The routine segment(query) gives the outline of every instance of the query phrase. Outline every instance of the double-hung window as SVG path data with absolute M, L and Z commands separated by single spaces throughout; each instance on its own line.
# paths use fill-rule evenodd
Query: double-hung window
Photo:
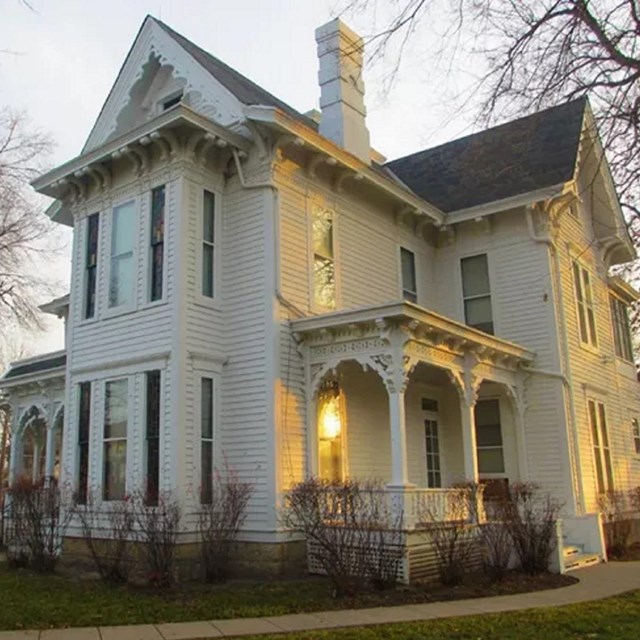
M 146 372 L 146 474 L 146 493 L 145 498 L 148 505 L 158 505 L 159 483 L 160 451 L 160 423 L 161 389 L 161 372 L 156 370 Z
M 112 216 L 109 297 L 109 308 L 115 308 L 132 304 L 133 300 L 135 267 L 134 258 L 134 252 L 136 229 L 136 208 L 134 200 L 113 208 Z
M 476 439 L 478 466 L 479 474 L 501 474 L 505 472 L 503 444 L 499 400 L 495 399 L 478 400 L 475 407 Z
M 153 189 L 151 193 L 150 240 L 150 260 L 151 264 L 150 283 L 150 301 L 156 301 L 161 299 L 163 294 L 163 273 L 164 251 L 165 206 L 165 186 L 163 185 Z
M 582 343 L 595 347 L 597 347 L 597 337 L 596 333 L 594 305 L 589 271 L 582 267 L 577 261 L 573 261 L 573 274 L 578 316 L 580 338 Z
M 212 501 L 213 483 L 213 455 L 214 421 L 215 402 L 214 395 L 215 390 L 213 378 L 203 377 L 201 380 L 201 504 L 210 504 Z
M 87 232 L 86 245 L 85 268 L 85 290 L 84 319 L 94 318 L 95 313 L 97 277 L 98 247 L 100 214 L 96 213 L 87 217 Z
M 494 332 L 488 264 L 487 254 L 481 254 L 461 259 L 462 284 L 465 319 L 466 324 L 490 334 Z
M 632 431 L 632 437 L 634 446 L 634 450 L 636 455 L 640 455 L 640 423 L 637 418 L 633 417 L 631 421 Z
M 415 254 L 411 251 L 401 246 L 400 252 L 401 264 L 402 294 L 404 300 L 411 302 L 417 302 L 417 286 L 415 260 Z
M 202 295 L 209 298 L 214 298 L 216 294 L 215 287 L 216 235 L 215 195 L 211 192 L 204 190 L 203 208 L 202 229 Z
M 627 361 L 633 361 L 633 353 L 627 306 L 623 301 L 614 296 L 610 296 L 610 301 L 615 347 L 615 352 L 617 356 Z
M 125 498 L 126 482 L 126 463 L 128 420 L 128 388 L 129 390 L 128 379 L 124 378 L 105 382 L 104 436 L 103 481 L 103 499 L 106 501 L 121 500 Z
M 336 308 L 336 280 L 334 246 L 334 212 L 322 207 L 316 207 L 312 214 L 312 223 L 313 303 L 316 308 L 332 310 Z
M 603 403 L 588 399 L 588 405 L 589 421 L 592 439 L 595 471 L 596 483 L 597 490 L 599 494 L 603 494 L 613 490 L 614 486 L 612 464 L 607 425 L 605 407 Z
M 78 504 L 86 504 L 88 496 L 88 481 L 90 429 L 91 413 L 91 382 L 82 382 L 79 386 L 78 417 L 78 463 L 77 486 L 77 493 L 76 500 Z

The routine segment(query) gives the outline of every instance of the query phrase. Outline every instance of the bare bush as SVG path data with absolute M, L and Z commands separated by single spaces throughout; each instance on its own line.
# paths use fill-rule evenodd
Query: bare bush
M 479 532 L 482 549 L 482 563 L 483 571 L 490 580 L 500 582 L 507 574 L 513 550 L 513 544 L 506 521 L 512 514 L 506 494 L 502 493 L 484 502 L 486 520 L 480 527 Z
M 307 538 L 309 561 L 318 563 L 331 580 L 335 596 L 353 595 L 368 587 L 383 588 L 395 585 L 400 564 L 404 556 L 402 511 L 392 509 L 388 501 L 388 495 L 379 482 L 354 480 L 332 481 L 310 478 L 294 486 L 286 495 L 282 518 L 284 524 L 290 529 L 302 532 Z
M 105 503 L 101 508 L 99 502 L 94 495 L 90 494 L 85 504 L 77 504 L 74 512 L 80 522 L 83 538 L 91 558 L 102 580 L 110 584 L 126 583 L 129 577 L 132 562 L 131 553 L 132 543 L 134 539 L 134 525 L 135 521 L 134 504 L 130 498 L 120 501 Z
M 456 488 L 451 494 L 448 500 L 446 515 L 428 502 L 420 508 L 420 519 L 427 524 L 425 531 L 425 535 L 432 545 L 436 556 L 439 577 L 442 584 L 446 586 L 454 586 L 462 583 L 472 556 L 477 547 L 476 527 L 472 523 L 474 516 L 474 505 L 477 505 L 477 494 L 474 487 L 470 485 L 464 485 Z
M 637 512 L 640 512 L 640 485 L 629 490 L 628 498 L 629 496 L 629 502 L 631 509 Z
M 230 551 L 233 543 L 237 538 L 238 533 L 246 518 L 246 508 L 254 489 L 250 484 L 241 482 L 236 473 L 227 468 L 223 478 L 217 471 L 210 492 L 210 502 L 201 505 L 198 524 L 198 531 L 200 538 L 200 552 L 202 563 L 203 575 L 205 582 L 219 582 L 225 580 L 228 574 Z
M 603 516 L 604 521 L 605 539 L 607 549 L 607 553 L 615 557 L 623 556 L 628 549 L 631 532 L 631 523 L 627 513 L 627 497 L 623 491 L 618 491 L 612 490 L 598 496 L 598 507 Z
M 35 482 L 28 478 L 23 477 L 16 480 L 8 492 L 9 502 L 7 536 L 7 556 L 10 563 L 28 565 L 37 572 L 48 573 L 53 572 L 59 558 L 65 533 L 72 514 L 71 503 L 66 492 L 56 484 L 41 481 Z
M 547 493 L 542 493 L 539 486 L 534 483 L 518 483 L 510 486 L 504 506 L 504 521 L 507 528 L 522 569 L 528 574 L 533 575 L 547 571 L 552 553 L 556 545 L 556 524 L 561 505 Z
M 141 493 L 134 495 L 136 532 L 140 555 L 149 582 L 156 587 L 167 587 L 173 585 L 175 574 L 175 566 L 177 542 L 181 519 L 181 509 L 178 501 L 171 491 L 158 492 L 157 500 L 155 506 L 148 506 L 147 496 Z

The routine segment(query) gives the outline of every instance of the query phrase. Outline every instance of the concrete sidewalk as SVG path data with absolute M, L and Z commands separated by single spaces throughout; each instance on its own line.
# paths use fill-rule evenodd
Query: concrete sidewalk
M 212 638 L 266 634 L 367 625 L 415 621 L 565 605 L 604 598 L 631 590 L 640 588 L 640 562 L 627 562 L 596 565 L 579 571 L 574 574 L 579 579 L 578 583 L 564 588 L 514 595 L 472 599 L 448 602 L 351 610 L 328 611 L 261 618 L 249 618 L 178 623 L 78 628 L 49 630 L 11 631 L 0 632 L 0 640 L 205 640 Z

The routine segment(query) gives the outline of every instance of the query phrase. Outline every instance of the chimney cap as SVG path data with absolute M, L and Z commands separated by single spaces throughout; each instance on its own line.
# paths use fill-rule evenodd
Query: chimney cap
M 359 47 L 363 47 L 363 39 L 344 22 L 338 17 L 315 29 L 315 38 L 317 43 L 327 38 L 338 34 L 346 38 Z

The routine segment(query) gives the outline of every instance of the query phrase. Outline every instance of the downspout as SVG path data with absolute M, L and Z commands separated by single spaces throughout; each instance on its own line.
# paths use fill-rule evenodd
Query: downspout
M 580 458 L 577 418 L 573 388 L 569 351 L 567 339 L 566 318 L 561 276 L 561 267 L 558 249 L 551 238 L 543 235 L 536 235 L 531 214 L 531 208 L 527 205 L 526 210 L 527 225 L 530 237 L 534 242 L 547 245 L 554 259 L 552 266 L 554 273 L 554 287 L 557 292 L 558 302 L 558 312 L 560 317 L 561 345 L 561 374 L 540 370 L 530 369 L 531 372 L 554 377 L 561 379 L 569 399 L 569 408 L 571 424 L 571 430 L 573 441 L 573 454 L 576 466 L 578 496 L 576 496 L 575 506 L 578 515 L 584 514 L 586 509 L 584 499 L 584 493 L 582 483 L 582 472 Z

